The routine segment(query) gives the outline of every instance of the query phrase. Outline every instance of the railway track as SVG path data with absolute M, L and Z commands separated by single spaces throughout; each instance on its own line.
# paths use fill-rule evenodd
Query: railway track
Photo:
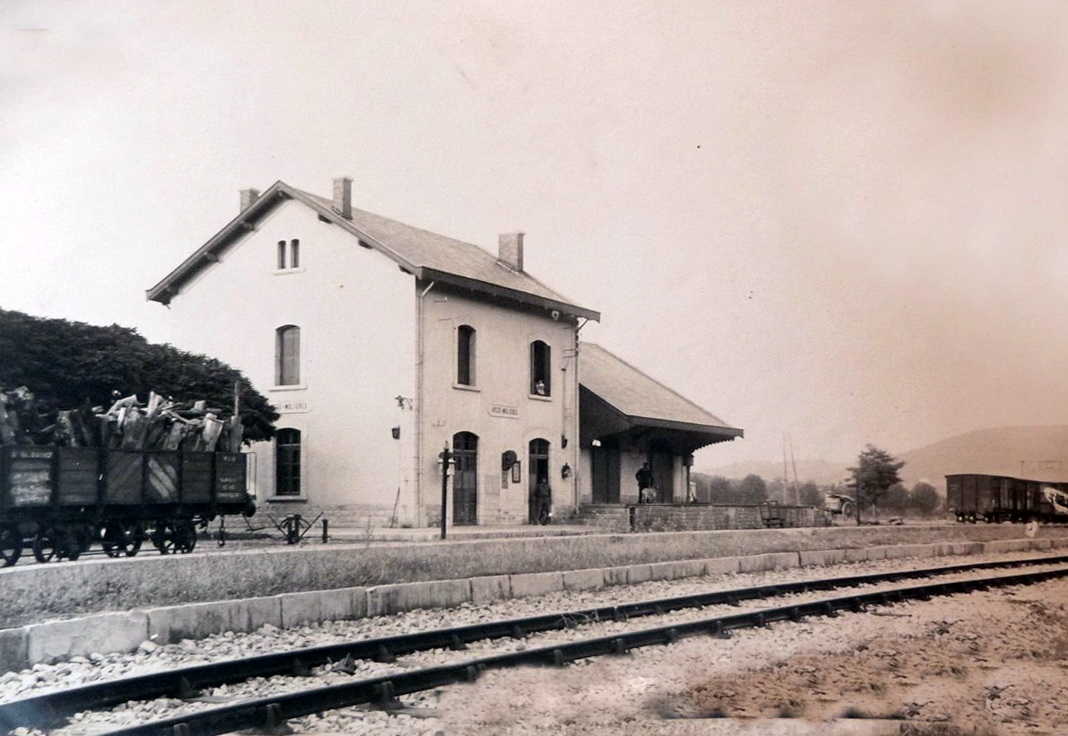
M 398 656 L 437 649 L 461 650 L 474 641 L 513 638 L 574 627 L 580 624 L 664 615 L 676 611 L 818 591 L 1001 568 L 1068 563 L 1068 555 L 956 565 L 804 581 L 695 594 L 349 642 L 244 658 L 101 682 L 0 704 L 0 728 L 56 726 L 75 713 L 110 707 L 124 702 L 164 697 L 193 698 L 200 689 L 262 677 L 311 674 L 313 668 L 348 658 L 392 662 Z M 1068 567 L 1056 569 L 936 583 L 836 597 L 695 620 L 464 661 L 241 702 L 109 732 L 114 735 L 153 734 L 216 734 L 248 728 L 276 727 L 286 720 L 335 708 L 364 704 L 395 705 L 396 697 L 476 678 L 481 671 L 529 664 L 558 665 L 593 656 L 622 653 L 644 646 L 669 643 L 685 635 L 720 634 L 735 629 L 816 615 L 833 615 L 842 610 L 859 610 L 864 606 L 964 592 L 996 586 L 1026 584 L 1068 575 Z

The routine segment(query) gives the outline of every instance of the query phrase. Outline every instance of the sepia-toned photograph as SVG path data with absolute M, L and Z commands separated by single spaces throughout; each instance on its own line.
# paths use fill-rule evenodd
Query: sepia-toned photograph
M 540 0 L 320 0 L 0 0 L 0 736 L 617 736 L 1068 736 L 1068 4 L 1055 0 Z

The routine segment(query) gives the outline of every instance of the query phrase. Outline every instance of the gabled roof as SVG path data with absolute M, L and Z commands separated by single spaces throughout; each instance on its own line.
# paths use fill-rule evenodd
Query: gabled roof
M 525 272 L 516 271 L 500 262 L 497 257 L 478 246 L 407 225 L 372 213 L 352 208 L 352 219 L 346 219 L 333 209 L 333 201 L 277 181 L 253 203 L 147 292 L 147 299 L 167 304 L 197 272 L 215 263 L 223 250 L 253 229 L 258 221 L 275 207 L 289 199 L 300 201 L 318 214 L 323 219 L 349 232 L 359 244 L 377 250 L 420 279 L 442 282 L 494 296 L 599 321 L 600 313 L 577 305 Z
M 730 438 L 743 436 L 743 429 L 728 426 L 726 422 L 687 399 L 597 344 L 583 341 L 580 345 L 579 372 L 580 385 L 586 388 L 627 418 L 631 424 L 710 433 Z

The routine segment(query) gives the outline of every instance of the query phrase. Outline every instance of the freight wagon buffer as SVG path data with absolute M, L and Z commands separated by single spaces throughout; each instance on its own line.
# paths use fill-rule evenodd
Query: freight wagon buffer
M 239 513 L 251 514 L 255 506 L 246 491 L 246 459 L 243 453 L 154 451 L 38 446 L 11 446 L 0 448 L 0 553 L 6 566 L 16 563 L 28 539 L 37 561 L 46 562 L 56 557 L 75 559 L 98 539 L 109 556 L 135 556 L 144 540 L 150 540 L 161 554 L 193 551 L 197 540 L 196 526 L 203 527 L 217 516 Z

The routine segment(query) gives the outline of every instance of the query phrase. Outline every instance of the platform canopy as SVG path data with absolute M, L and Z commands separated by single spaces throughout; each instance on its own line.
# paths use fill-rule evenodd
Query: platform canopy
M 680 454 L 687 454 L 705 446 L 743 436 L 743 429 L 730 426 L 724 421 L 595 343 L 582 342 L 580 346 L 579 373 L 580 387 L 580 438 L 583 446 L 588 446 L 595 440 L 624 436 L 634 443 L 665 446 Z

